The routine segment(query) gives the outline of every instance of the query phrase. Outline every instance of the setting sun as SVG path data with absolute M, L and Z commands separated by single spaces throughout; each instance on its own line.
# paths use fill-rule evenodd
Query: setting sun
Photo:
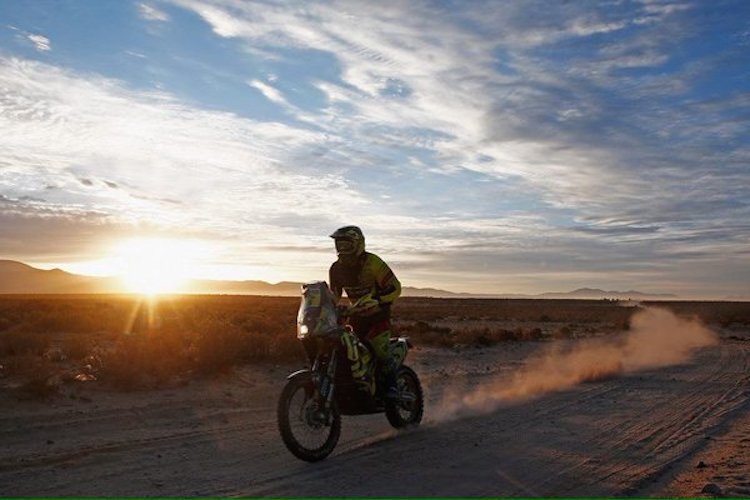
M 166 239 L 131 239 L 120 243 L 114 250 L 116 260 L 120 269 L 120 278 L 128 291 L 136 293 L 151 294 L 178 292 L 185 286 L 190 277 L 191 269 L 191 263 L 194 259 L 194 250 L 188 242 Z

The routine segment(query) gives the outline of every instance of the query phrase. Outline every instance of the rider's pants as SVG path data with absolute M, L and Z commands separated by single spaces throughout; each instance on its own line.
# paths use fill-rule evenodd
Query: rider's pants
M 382 368 L 384 373 L 388 374 L 394 370 L 394 362 L 390 347 L 391 329 L 390 314 L 378 314 L 372 317 L 358 317 L 352 318 L 351 323 L 356 334 L 361 338 L 369 342 L 378 361 Z

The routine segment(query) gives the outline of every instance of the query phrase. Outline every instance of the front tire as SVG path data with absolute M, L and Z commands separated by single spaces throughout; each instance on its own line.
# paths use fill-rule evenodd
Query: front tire
M 390 400 L 386 401 L 385 412 L 388 420 L 392 427 L 399 429 L 419 426 L 423 415 L 424 404 L 423 393 L 419 379 L 415 372 L 409 367 L 402 365 L 399 369 L 397 375 L 397 386 L 401 397 L 394 401 Z
M 296 377 L 289 380 L 282 392 L 277 407 L 277 421 L 282 440 L 291 453 L 301 460 L 312 462 L 323 460 L 332 452 L 338 441 L 341 430 L 341 416 L 334 401 L 330 409 L 326 411 L 315 398 L 313 383 L 309 378 Z

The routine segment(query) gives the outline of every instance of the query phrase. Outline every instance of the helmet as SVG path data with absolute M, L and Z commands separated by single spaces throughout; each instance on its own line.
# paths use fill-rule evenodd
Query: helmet
M 340 256 L 348 256 L 349 255 L 358 256 L 364 253 L 365 245 L 365 238 L 360 228 L 356 226 L 345 226 L 338 229 L 329 236 L 335 240 L 337 255 Z

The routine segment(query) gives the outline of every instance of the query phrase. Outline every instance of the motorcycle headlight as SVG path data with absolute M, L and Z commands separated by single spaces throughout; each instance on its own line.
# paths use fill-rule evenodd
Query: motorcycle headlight
M 301 324 L 303 325 L 298 325 L 298 330 L 297 337 L 301 339 L 305 338 L 308 334 L 309 330 L 307 325 Z

